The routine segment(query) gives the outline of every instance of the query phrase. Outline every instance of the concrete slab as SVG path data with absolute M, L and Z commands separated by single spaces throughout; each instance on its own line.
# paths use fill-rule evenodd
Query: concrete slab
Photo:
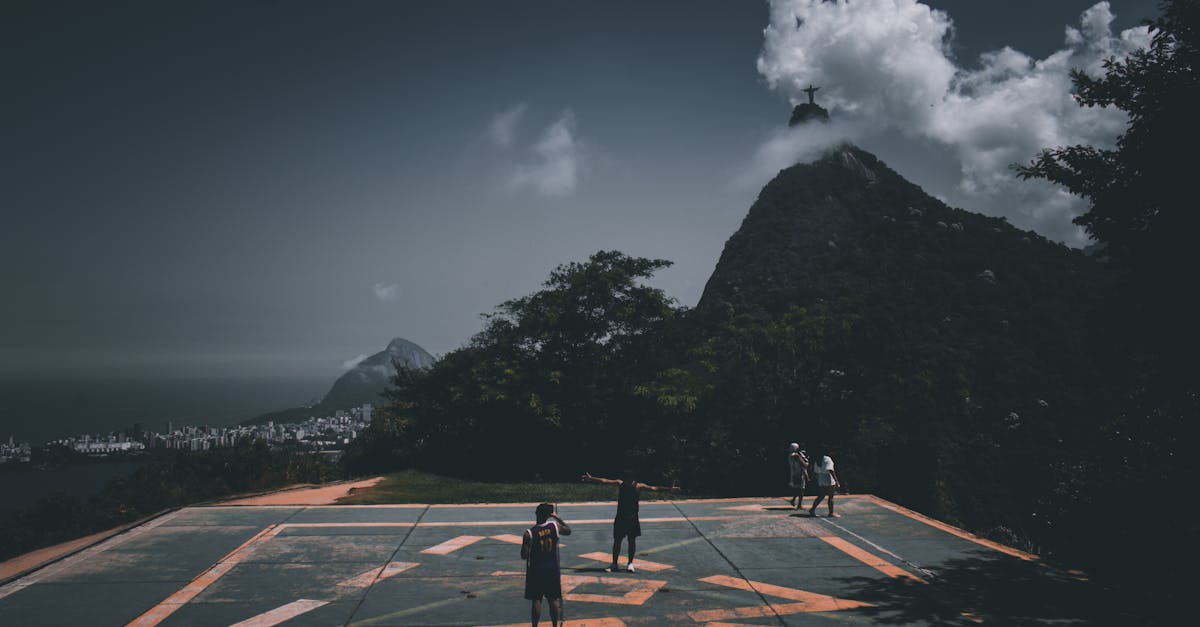
M 529 603 L 522 599 L 524 570 L 517 546 L 521 532 L 532 522 L 532 504 L 470 505 L 202 507 L 183 509 L 0 587 L 0 625 L 66 625 L 505 625 L 528 624 Z M 604 572 L 611 546 L 612 503 L 559 504 L 559 512 L 576 531 L 562 545 L 566 617 L 578 624 L 811 625 L 843 622 L 892 625 L 1104 623 L 1103 594 L 1086 582 L 1042 565 L 1036 558 L 979 539 L 871 496 L 838 498 L 839 519 L 795 515 L 782 499 L 741 499 L 642 503 L 642 536 L 638 541 L 637 572 Z

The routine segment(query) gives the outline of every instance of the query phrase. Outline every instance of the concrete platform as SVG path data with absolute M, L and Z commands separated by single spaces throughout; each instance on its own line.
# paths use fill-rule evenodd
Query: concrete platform
M 515 505 L 241 506 L 194 507 L 173 512 L 0 587 L 0 624 L 5 625 L 498 625 L 529 624 L 529 603 L 523 600 L 523 563 L 519 556 L 519 536 L 532 521 L 534 504 Z M 559 504 L 559 513 L 576 530 L 562 546 L 566 619 L 571 626 L 668 625 L 809 625 L 1098 624 L 1115 617 L 1084 577 L 1043 566 L 1035 557 L 974 537 L 873 496 L 838 497 L 839 518 L 796 516 L 781 498 L 644 502 L 636 572 L 607 573 L 614 503 Z

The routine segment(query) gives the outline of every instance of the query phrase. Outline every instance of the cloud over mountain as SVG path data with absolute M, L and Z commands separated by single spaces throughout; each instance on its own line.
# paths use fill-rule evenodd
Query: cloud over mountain
M 785 92 L 795 103 L 808 99 L 799 91 L 810 84 L 822 87 L 818 95 L 824 105 L 853 122 L 852 129 L 897 129 L 914 139 L 942 144 L 959 161 L 960 177 L 952 200 L 975 210 L 1007 217 L 1012 223 L 1073 244 L 1084 244 L 1084 235 L 1070 220 L 1085 209 L 1083 202 L 1049 183 L 1018 181 L 1008 165 L 1032 159 L 1042 148 L 1080 143 L 1111 147 L 1128 119 L 1120 110 L 1079 107 L 1071 96 L 1070 69 L 1077 68 L 1098 75 L 1104 58 L 1124 55 L 1149 43 L 1149 33 L 1144 25 L 1115 34 L 1110 29 L 1114 17 L 1107 2 L 1100 2 L 1083 12 L 1078 27 L 1066 27 L 1062 48 L 1039 60 L 1009 47 L 983 54 L 973 68 L 961 66 L 950 54 L 948 43 L 955 30 L 950 16 L 913 0 L 865 0 L 825 2 L 818 0 L 772 0 L 758 69 L 773 89 Z M 783 146 L 798 143 L 783 136 Z

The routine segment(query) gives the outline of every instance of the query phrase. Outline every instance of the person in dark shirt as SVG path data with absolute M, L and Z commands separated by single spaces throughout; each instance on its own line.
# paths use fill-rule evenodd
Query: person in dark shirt
M 618 480 L 596 477 L 586 473 L 582 476 L 581 481 L 619 486 L 617 511 L 614 519 L 613 532 L 612 565 L 608 570 L 617 573 L 622 540 L 628 538 L 628 560 L 626 571 L 635 572 L 633 561 L 636 553 L 636 538 L 641 535 L 639 515 L 639 495 L 641 490 L 679 492 L 680 488 L 676 486 L 666 488 L 640 483 L 635 480 L 632 472 L 625 472 L 625 480 Z
M 557 627 L 561 618 L 562 608 L 561 574 L 559 559 L 559 537 L 571 534 L 571 529 L 554 511 L 554 506 L 548 503 L 541 503 L 535 510 L 536 524 L 525 531 L 522 538 L 521 556 L 527 564 L 524 597 L 532 602 L 531 611 L 531 623 L 535 627 L 539 624 L 541 613 L 542 597 L 548 599 L 552 624 Z

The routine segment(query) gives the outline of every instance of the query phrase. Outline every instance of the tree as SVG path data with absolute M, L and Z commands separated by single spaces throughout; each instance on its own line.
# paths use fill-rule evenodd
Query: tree
M 1115 106 L 1129 114 L 1129 126 L 1112 151 L 1084 145 L 1048 149 L 1027 166 L 1017 167 L 1019 177 L 1048 179 L 1091 201 L 1089 210 L 1075 220 L 1105 248 L 1122 280 L 1105 310 L 1112 313 L 1092 332 L 1115 388 L 1121 392 L 1114 406 L 1095 416 L 1096 430 L 1092 451 L 1061 463 L 1042 508 L 1056 525 L 1054 542 L 1064 554 L 1077 561 L 1092 560 L 1107 575 L 1122 581 L 1122 587 L 1167 616 L 1192 594 L 1184 580 L 1168 575 L 1174 558 L 1144 549 L 1145 537 L 1168 536 L 1182 546 L 1194 546 L 1200 533 L 1193 519 L 1170 501 L 1173 494 L 1192 489 L 1191 480 L 1200 471 L 1194 451 L 1200 425 L 1200 386 L 1193 361 L 1200 344 L 1200 302 L 1194 297 L 1196 259 L 1192 242 L 1200 233 L 1200 213 L 1193 195 L 1193 159 L 1200 136 L 1196 107 L 1200 97 L 1200 0 L 1167 0 L 1160 3 L 1161 17 L 1148 23 L 1154 35 L 1150 47 L 1121 60 L 1107 59 L 1102 77 L 1071 73 L 1081 106 Z M 1116 498 L 1136 498 L 1137 516 L 1108 519 Z
M 1090 209 L 1074 221 L 1100 242 L 1119 267 L 1129 272 L 1125 300 L 1132 308 L 1128 322 L 1155 351 L 1168 358 L 1189 355 L 1196 348 L 1196 300 L 1192 296 L 1196 265 L 1191 243 L 1200 232 L 1200 216 L 1193 190 L 1193 159 L 1200 137 L 1200 121 L 1195 108 L 1200 96 L 1200 0 L 1167 0 L 1160 4 L 1162 16 L 1147 23 L 1153 32 L 1152 45 L 1121 60 L 1110 58 L 1104 62 L 1105 76 L 1095 78 L 1077 69 L 1071 73 L 1080 106 L 1115 106 L 1129 114 L 1129 126 L 1112 150 L 1083 145 L 1047 149 L 1029 165 L 1016 167 L 1019 177 L 1047 179 L 1090 201 Z
M 385 412 L 394 431 L 378 439 L 377 450 L 391 448 L 419 467 L 458 474 L 527 478 L 552 473 L 570 477 L 587 468 L 600 468 L 625 455 L 646 420 L 642 406 L 653 407 L 632 393 L 656 352 L 652 349 L 662 328 L 680 312 L 662 290 L 642 284 L 658 270 L 671 266 L 670 261 L 631 257 L 617 251 L 599 251 L 585 261 L 558 265 L 538 292 L 500 304 L 468 345 L 447 355 L 425 373 L 398 372 L 388 393 L 391 403 Z

